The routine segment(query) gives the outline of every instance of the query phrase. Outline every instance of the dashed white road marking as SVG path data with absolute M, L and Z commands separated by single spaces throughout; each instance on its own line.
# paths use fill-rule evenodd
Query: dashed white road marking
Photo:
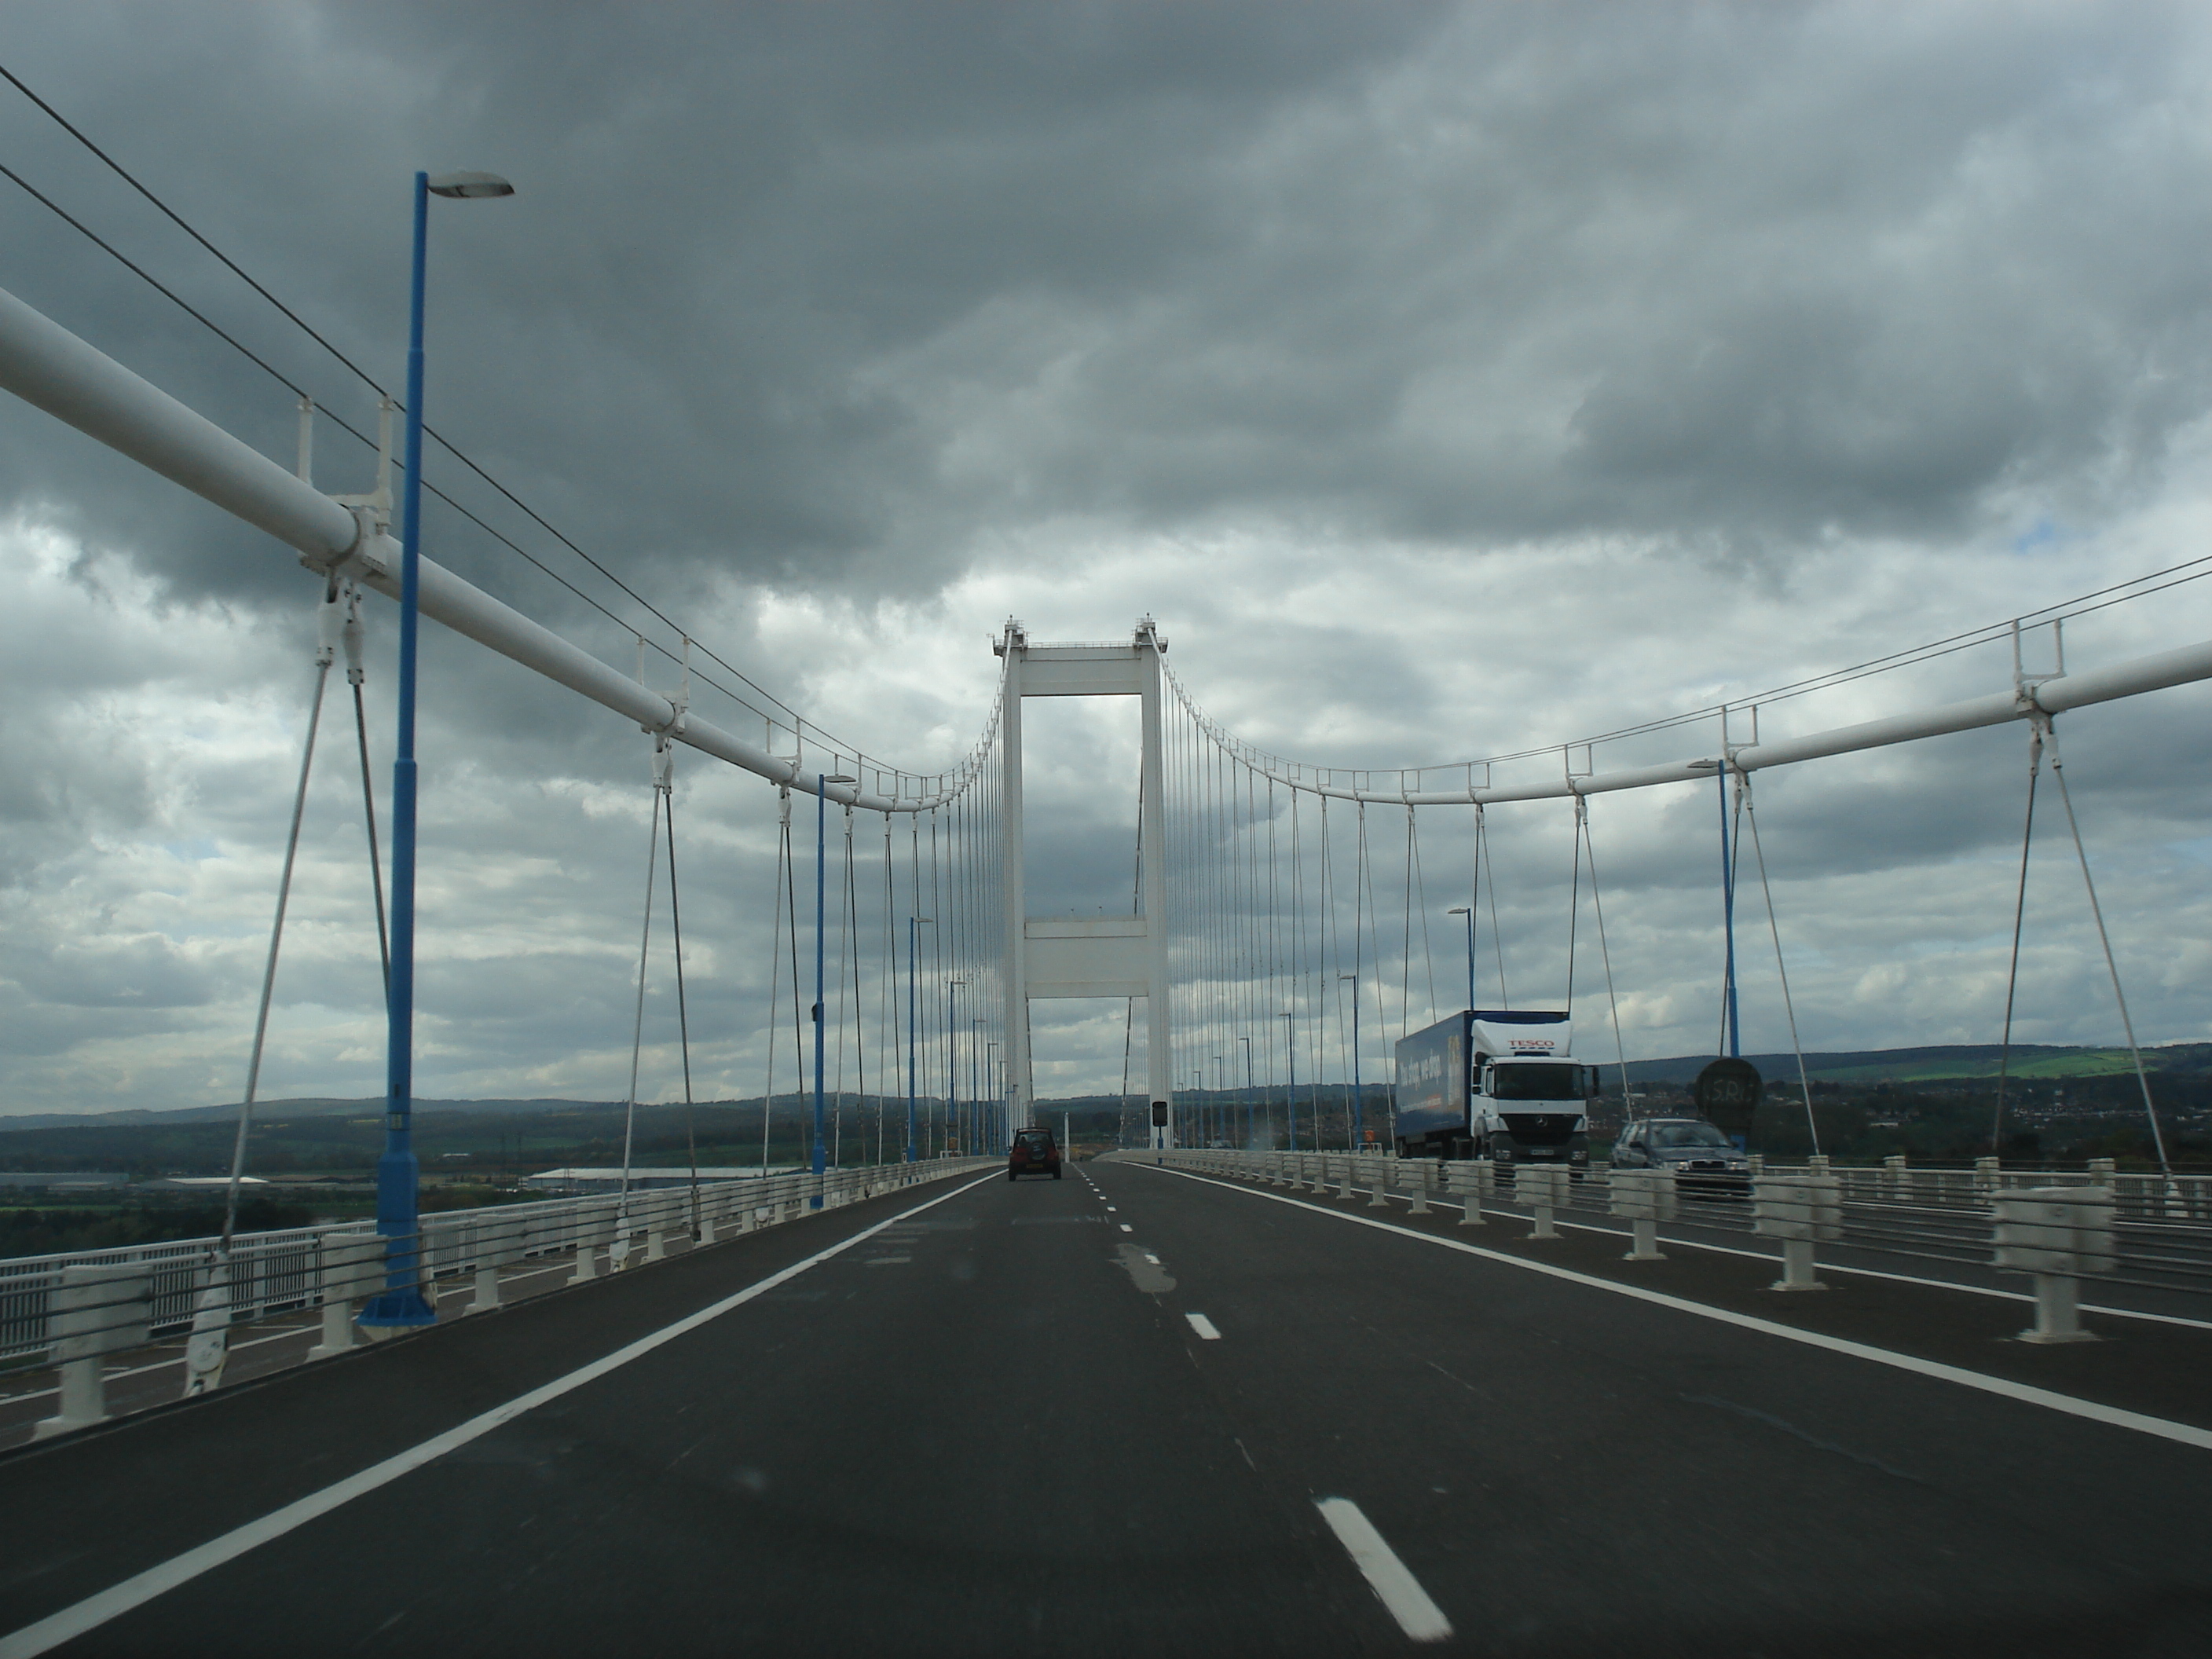
M 1202 1340 L 1221 1340 L 1221 1333 L 1204 1314 L 1196 1312 L 1188 1312 L 1185 1316 L 1187 1321 Z
M 1119 1224 L 1120 1230 L 1126 1232 L 1130 1232 L 1133 1231 L 1133 1226 L 1129 1224 Z
M 1419 1643 L 1448 1640 L 1454 1628 L 1439 1608 L 1357 1505 L 1350 1499 L 1334 1497 L 1315 1499 L 1317 1509 L 1383 1604 L 1407 1637 Z
M 1146 1260 L 1152 1265 L 1158 1266 L 1161 1265 L 1159 1258 L 1155 1255 L 1148 1251 L 1143 1253 Z

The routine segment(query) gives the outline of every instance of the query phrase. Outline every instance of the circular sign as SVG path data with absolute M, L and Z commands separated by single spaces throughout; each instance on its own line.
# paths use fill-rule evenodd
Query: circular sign
M 1694 1081 L 1692 1091 L 1698 1110 L 1723 1133 L 1735 1136 L 1747 1136 L 1753 1127 L 1753 1116 L 1763 1091 L 1763 1081 L 1757 1069 L 1746 1060 L 1723 1057 L 1705 1066 Z

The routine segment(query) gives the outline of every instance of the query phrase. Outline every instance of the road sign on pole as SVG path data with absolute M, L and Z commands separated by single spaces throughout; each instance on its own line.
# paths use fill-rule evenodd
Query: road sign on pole
M 1692 1093 L 1698 1111 L 1723 1132 L 1741 1139 L 1750 1135 L 1757 1107 L 1763 1093 L 1763 1079 L 1754 1066 L 1739 1058 L 1721 1058 L 1705 1066 L 1693 1083 Z

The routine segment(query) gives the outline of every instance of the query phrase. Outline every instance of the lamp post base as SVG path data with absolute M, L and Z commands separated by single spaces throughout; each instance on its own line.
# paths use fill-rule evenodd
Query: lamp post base
M 418 1289 L 410 1288 L 398 1290 L 387 1290 L 368 1299 L 356 1322 L 366 1328 L 421 1327 L 436 1323 L 438 1315 Z

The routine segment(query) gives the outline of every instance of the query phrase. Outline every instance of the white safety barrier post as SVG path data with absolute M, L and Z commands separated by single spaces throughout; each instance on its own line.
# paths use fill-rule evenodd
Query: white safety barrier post
M 1514 1203 L 1531 1209 L 1534 1223 L 1530 1238 L 1546 1240 L 1560 1237 L 1553 1224 L 1554 1210 L 1566 1206 L 1571 1197 L 1571 1173 L 1566 1168 L 1548 1166 L 1522 1166 L 1516 1168 Z
M 1905 1195 L 1908 1180 L 1906 1155 L 1900 1153 L 1885 1157 L 1882 1166 L 1881 1189 L 1883 1197 L 1893 1201 Z
M 1369 1182 L 1371 1195 L 1368 1207 L 1389 1207 L 1387 1192 L 1391 1182 L 1392 1170 L 1389 1163 L 1380 1159 L 1370 1158 Z
M 1609 1176 L 1609 1210 L 1613 1215 L 1628 1219 L 1632 1223 L 1632 1248 L 1625 1259 L 1632 1261 L 1655 1261 L 1666 1259 L 1658 1248 L 1656 1228 L 1660 1221 L 1676 1219 L 1679 1202 L 1675 1172 L 1671 1170 L 1614 1170 Z
M 362 1334 L 354 1322 L 355 1303 L 373 1294 L 382 1286 L 385 1278 L 386 1243 L 380 1236 L 353 1236 L 323 1239 L 320 1248 L 322 1313 L 320 1340 L 309 1353 L 309 1359 L 325 1358 L 349 1350 L 360 1342 Z
M 48 1293 L 48 1328 L 53 1339 L 49 1353 L 60 1372 L 58 1411 L 33 1425 L 33 1437 L 40 1440 L 107 1420 L 102 1368 L 106 1355 L 144 1345 L 150 1339 L 151 1271 L 143 1266 L 78 1264 L 62 1267 L 58 1282 Z
M 576 1237 L 574 1267 L 568 1282 L 571 1286 L 591 1281 L 598 1276 L 598 1251 L 603 1244 L 609 1247 L 611 1257 L 618 1221 L 616 1205 L 578 1206 L 572 1220 Z M 619 1266 L 618 1260 L 610 1265 Z
M 501 1304 L 501 1270 L 519 1258 L 524 1224 L 510 1218 L 480 1223 L 473 1296 L 463 1314 L 473 1314 L 497 1310 Z
M 1460 1194 L 1463 1200 L 1463 1216 L 1459 1224 L 1476 1226 L 1486 1224 L 1483 1209 L 1484 1200 L 1491 1195 L 1494 1185 L 1492 1167 L 1487 1160 L 1455 1161 L 1447 1167 L 1447 1189 Z
M 1411 1161 L 1410 1182 L 1412 1192 L 1409 1215 L 1425 1215 L 1431 1212 L 1427 1198 L 1431 1163 L 1428 1158 L 1421 1158 Z
M 2020 1338 L 2031 1343 L 2064 1343 L 2098 1340 L 2079 1323 L 2079 1278 L 2085 1274 L 2113 1272 L 2117 1255 L 2113 1194 L 2109 1188 L 2029 1188 L 1999 1198 L 1994 1206 L 1996 1267 L 2033 1274 L 2036 1304 L 2036 1323 Z
M 1994 1157 L 1977 1157 L 1974 1166 L 1974 1189 L 1978 1196 L 1985 1200 L 1994 1196 L 2001 1183 L 1999 1158 Z
M 1826 1290 L 1814 1275 L 1814 1242 L 1832 1242 L 1842 1237 L 1841 1182 L 1832 1175 L 1819 1174 L 1799 1176 L 1765 1176 L 1753 1181 L 1754 1234 L 1780 1240 L 1784 1276 L 1769 1288 L 1784 1292 Z

